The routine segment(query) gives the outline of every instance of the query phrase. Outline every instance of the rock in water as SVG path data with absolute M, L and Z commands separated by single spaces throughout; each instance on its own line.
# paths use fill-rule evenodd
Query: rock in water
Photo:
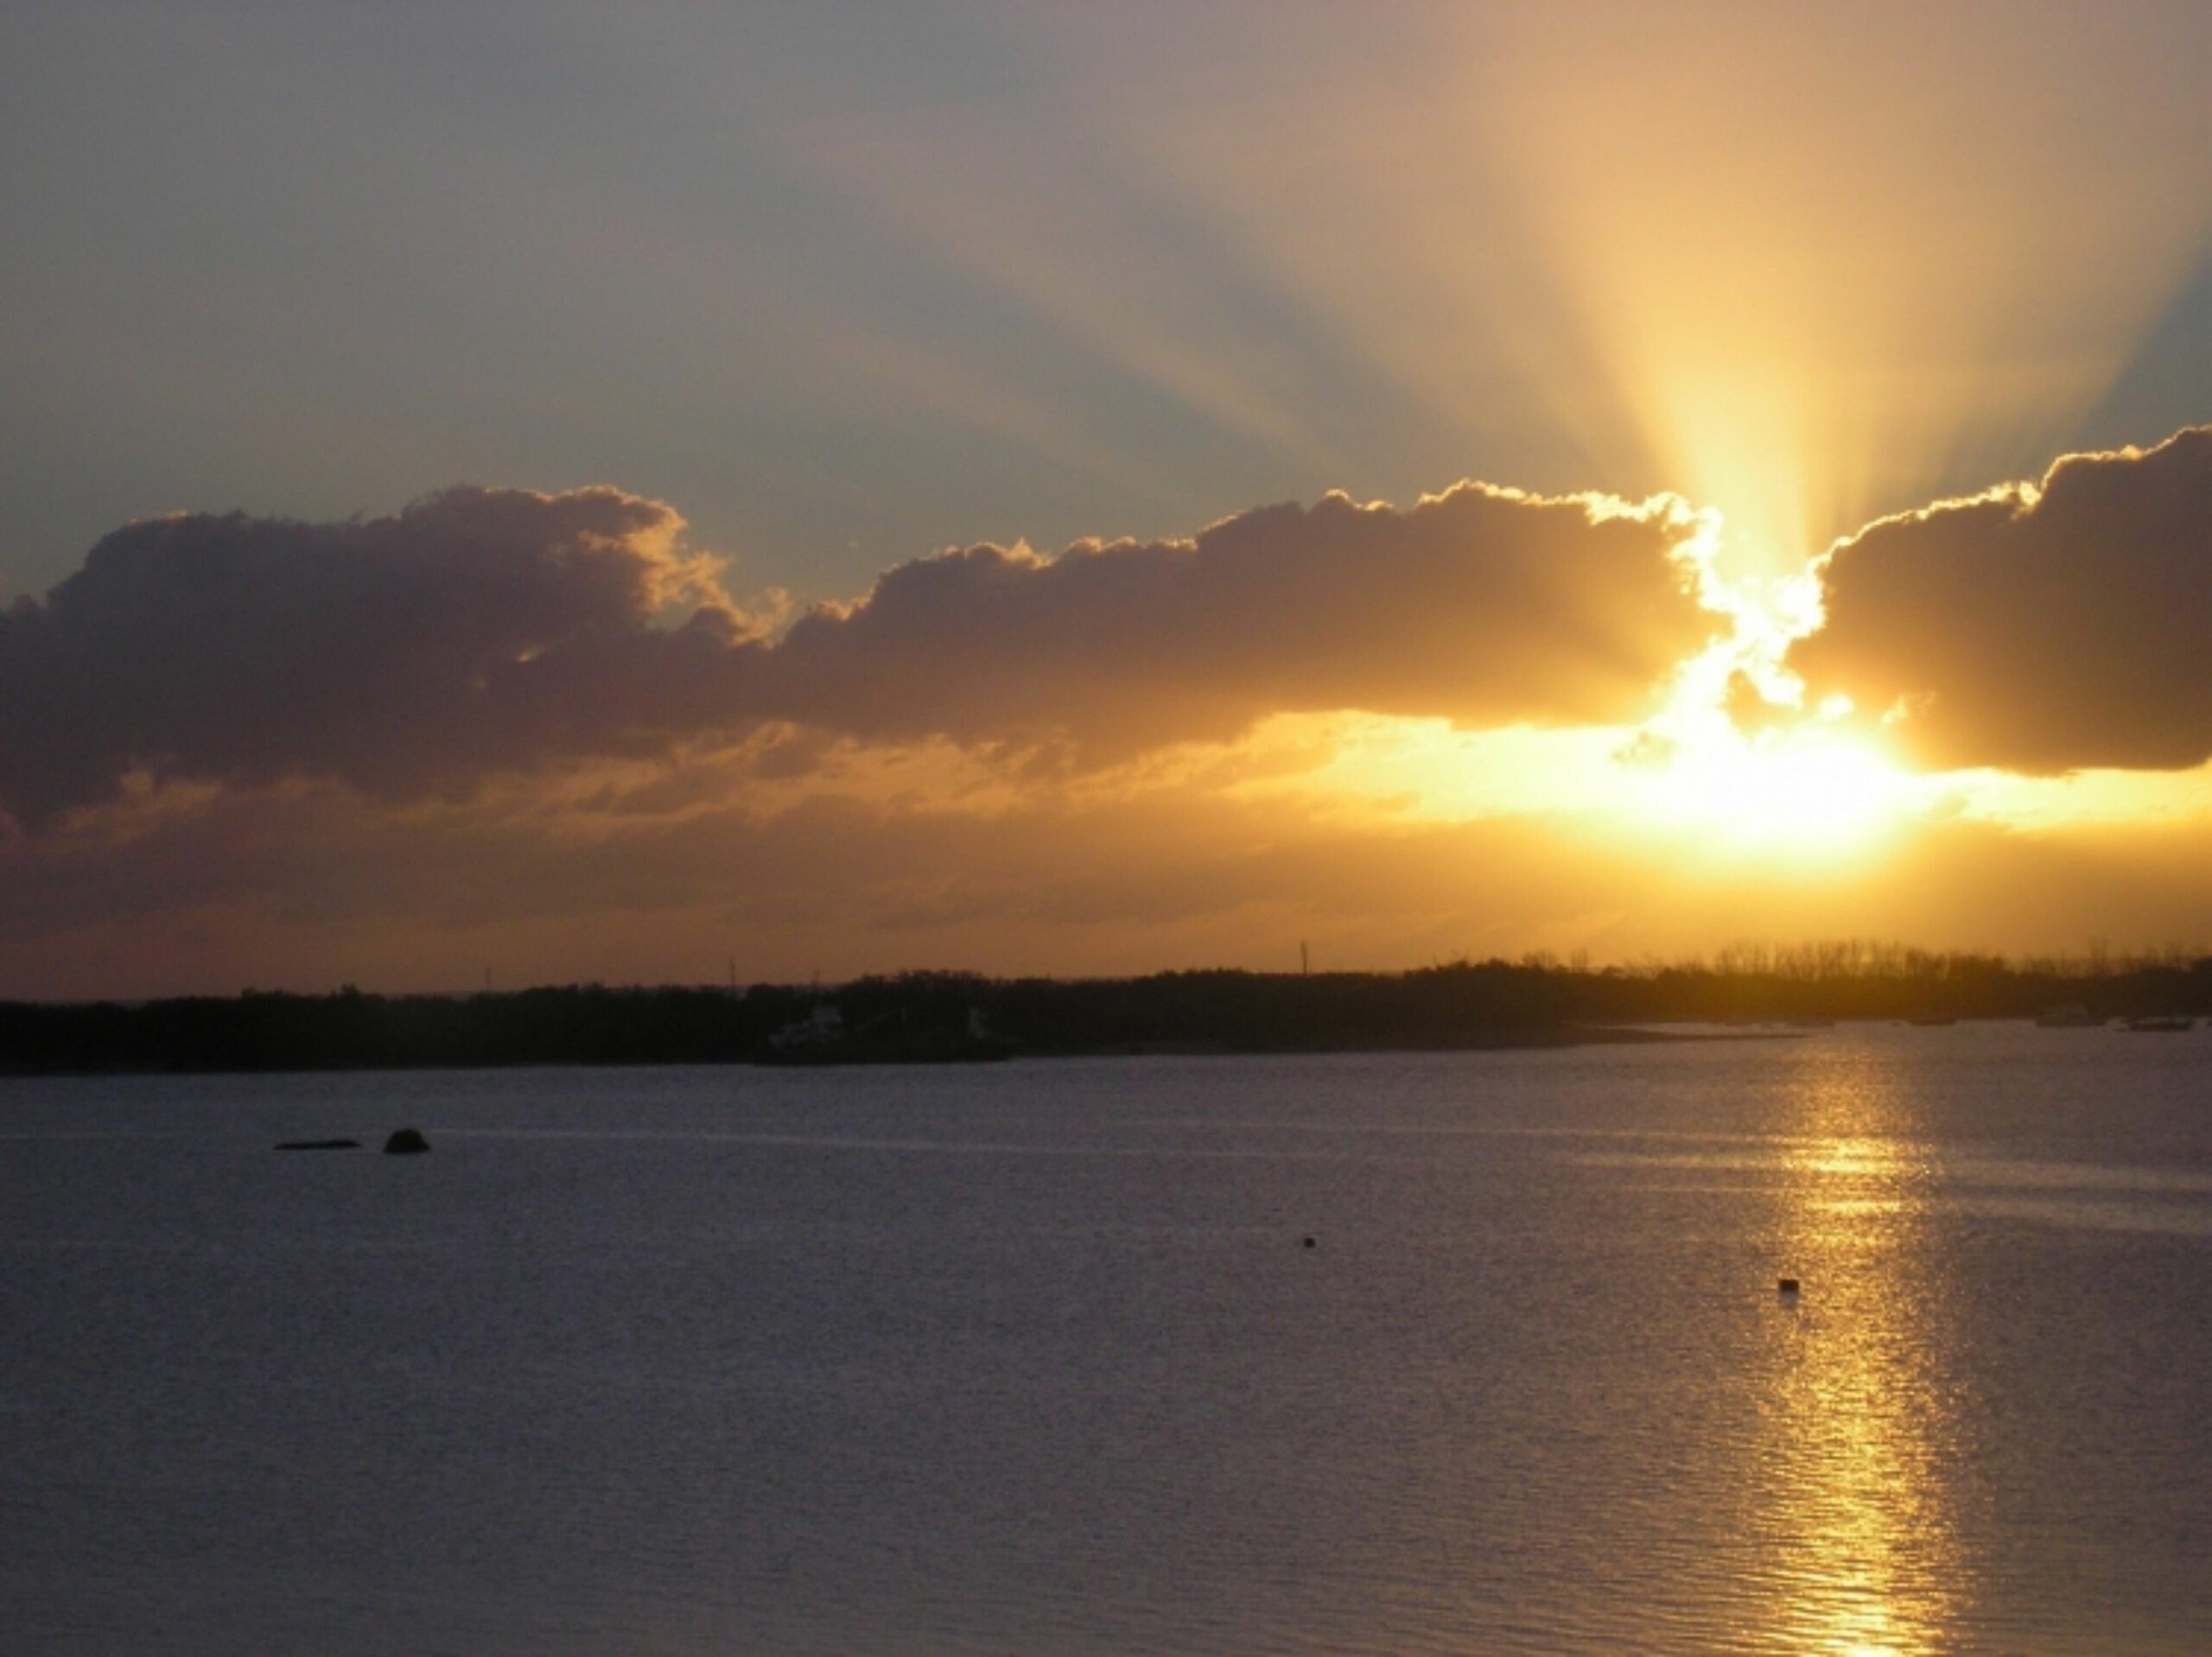
M 389 1155 L 410 1154 L 428 1152 L 431 1148 L 428 1141 L 418 1130 L 410 1127 L 395 1131 L 389 1136 L 383 1147 L 384 1153 Z

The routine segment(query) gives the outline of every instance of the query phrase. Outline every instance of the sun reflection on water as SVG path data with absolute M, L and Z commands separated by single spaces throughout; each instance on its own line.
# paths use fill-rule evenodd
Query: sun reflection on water
M 1766 1465 L 1755 1505 L 1760 1540 L 1783 1597 L 1778 1633 L 1789 1649 L 1897 1657 L 1947 1648 L 1957 1620 L 1965 1572 L 1949 1480 L 1957 1419 L 1938 1363 L 1944 1285 L 1926 1232 L 1924 1196 L 1932 1169 L 1911 1139 L 1908 1104 L 1877 1059 L 1807 1044 L 1787 1103 L 1786 1131 L 1802 1143 L 1784 1161 L 1775 1238 L 1782 1270 L 1804 1280 L 1802 1304 L 1777 1309 L 1777 1336 L 1759 1450 Z

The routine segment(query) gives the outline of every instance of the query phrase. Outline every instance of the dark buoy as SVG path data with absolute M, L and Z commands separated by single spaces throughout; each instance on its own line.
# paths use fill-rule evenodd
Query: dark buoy
M 360 1148 L 360 1141 L 352 1139 L 327 1139 L 320 1140 L 290 1140 L 276 1143 L 275 1149 L 281 1152 L 326 1151 L 348 1150 Z
M 1800 1291 L 1799 1279 L 1792 1277 L 1785 1277 L 1778 1279 L 1777 1292 L 1780 1298 L 1785 1300 L 1794 1301 L 1798 1298 Z
M 1302 1246 L 1309 1250 L 1317 1247 L 1317 1239 L 1312 1235 L 1307 1235 L 1303 1238 Z
M 431 1148 L 428 1141 L 418 1130 L 410 1127 L 394 1131 L 385 1142 L 383 1151 L 385 1155 L 412 1154 L 428 1152 Z

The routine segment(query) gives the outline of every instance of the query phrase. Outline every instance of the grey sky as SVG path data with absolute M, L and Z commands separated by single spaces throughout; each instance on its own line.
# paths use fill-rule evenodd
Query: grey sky
M 733 587 L 852 594 L 880 569 L 947 543 L 1184 533 L 1245 506 L 1343 489 L 1406 501 L 1466 474 L 1543 489 L 1690 487 L 1627 428 L 1546 281 L 1563 256 L 1517 217 L 1508 162 L 1481 149 L 1482 125 L 1428 115 L 1618 21 L 1586 7 L 1542 40 L 1459 8 L 1081 8 L 107 4 L 13 0 L 0 21 L 0 596 L 47 589 L 124 520 L 188 507 L 323 518 L 380 511 L 455 481 L 556 489 L 603 481 L 673 503 L 704 545 L 736 559 Z M 2001 7 L 1984 27 L 2051 41 L 2024 98 L 2075 124 L 2183 146 L 2205 136 L 2207 9 L 2120 7 L 2084 57 L 2080 9 Z M 1967 432 L 1932 473 L 1962 488 L 2015 448 L 2040 460 L 2051 442 L 2151 441 L 2212 411 L 2212 283 L 2201 199 L 2170 205 L 2188 256 L 2142 297 L 2153 309 L 2102 395 L 1999 441 Z M 1965 30 L 1939 43 L 1964 74 L 1980 59 Z M 1957 108 L 1969 126 L 1991 93 L 1962 79 Z M 1883 61 L 1878 23 L 1859 42 L 1869 73 Z

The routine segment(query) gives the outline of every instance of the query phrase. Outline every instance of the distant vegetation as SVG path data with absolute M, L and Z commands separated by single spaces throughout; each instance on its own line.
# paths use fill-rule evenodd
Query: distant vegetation
M 2024 961 L 1851 942 L 1777 949 L 1736 947 L 1714 960 L 1598 969 L 1545 956 L 1440 965 L 1399 974 L 1272 975 L 1227 970 L 1169 973 L 1130 980 L 999 980 L 950 972 L 871 977 L 830 987 L 756 985 L 746 989 L 582 986 L 461 996 L 276 994 L 66 1006 L 0 1002 L 0 1070 L 13 1071 L 251 1070 L 739 1062 L 762 1057 L 772 1036 L 828 1002 L 857 1042 L 966 1029 L 972 1016 L 1028 1054 L 1139 1051 L 1284 1051 L 1536 1044 L 1588 1038 L 1605 1026 L 1688 1020 L 1754 1024 L 1790 1020 L 2025 1018 L 2071 1004 L 2089 1018 L 2212 1014 L 2212 956 Z

